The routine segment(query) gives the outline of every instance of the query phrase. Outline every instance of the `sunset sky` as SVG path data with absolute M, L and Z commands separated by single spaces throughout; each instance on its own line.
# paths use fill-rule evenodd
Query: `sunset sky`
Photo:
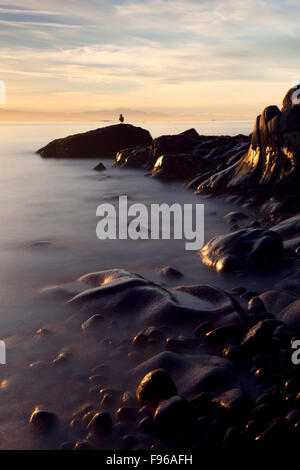
M 300 4 L 297 0 L 139 0 L 8 0 L 0 5 L 0 38 L 1 50 L 0 79 L 6 82 L 7 102 L 0 110 L 58 112 L 85 112 L 128 108 L 153 114 L 154 118 L 195 119 L 252 119 L 268 104 L 280 104 L 284 94 L 294 81 L 300 80 L 299 46 L 300 32 Z

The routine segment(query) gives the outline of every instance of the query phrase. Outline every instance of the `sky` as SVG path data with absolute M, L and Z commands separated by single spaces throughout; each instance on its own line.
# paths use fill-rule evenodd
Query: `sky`
M 88 119 L 93 115 L 107 117 L 119 110 L 155 119 L 194 120 L 241 120 L 254 119 L 266 105 L 280 104 L 285 93 L 295 81 L 300 80 L 299 44 L 300 34 L 300 4 L 298 0 L 50 0 L 14 0 L 0 1 L 0 79 L 6 83 L 6 105 L 0 105 L 0 114 L 13 119 L 24 119 L 29 116 L 58 117 L 63 113 Z

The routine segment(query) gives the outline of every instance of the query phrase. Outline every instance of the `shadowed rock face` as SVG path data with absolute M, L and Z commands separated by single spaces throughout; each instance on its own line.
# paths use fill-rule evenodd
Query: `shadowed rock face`
M 209 172 L 223 169 L 232 164 L 241 158 L 249 146 L 250 140 L 247 136 L 239 135 L 234 137 L 226 136 L 215 137 L 211 136 L 200 136 L 193 128 L 182 133 L 175 135 L 164 135 L 153 140 L 152 146 L 148 147 L 138 147 L 131 149 L 125 149 L 119 152 L 116 157 L 116 165 L 123 167 L 143 168 L 151 171 L 153 176 L 157 178 L 169 180 L 192 180 L 190 187 L 195 187 L 202 181 L 207 178 L 206 174 Z
M 113 317 L 134 317 L 134 322 L 138 325 L 162 325 L 170 323 L 174 325 L 197 325 L 201 321 L 209 320 L 216 326 L 221 326 L 232 322 L 241 323 L 241 308 L 225 291 L 208 286 L 179 286 L 175 289 L 169 289 L 163 288 L 140 276 L 118 269 L 113 270 L 101 271 L 85 275 L 71 285 L 61 286 L 51 288 L 51 295 L 61 297 L 63 293 L 69 304 L 76 305 L 81 310 L 90 314 L 101 311 L 104 316 Z M 43 293 L 50 295 L 49 288 Z
M 282 254 L 283 244 L 280 236 L 276 233 L 272 231 L 260 229 L 243 229 L 228 235 L 217 236 L 211 240 L 201 249 L 200 254 L 203 263 L 213 267 L 218 271 L 224 272 L 245 269 L 264 269 L 269 268 L 280 261 Z
M 281 190 L 291 192 L 297 185 L 300 172 L 299 168 L 300 164 L 300 106 L 293 104 L 292 98 L 296 89 L 291 89 L 283 100 L 283 107 L 281 112 L 277 106 L 269 106 L 257 117 L 249 150 L 237 163 L 222 171 L 216 173 L 199 185 L 197 193 L 212 190 L 220 191 L 229 190 L 235 190 L 252 187 L 264 189 L 270 188 L 276 184 L 277 191 Z
M 63 138 L 54 140 L 44 147 L 37 151 L 43 158 L 83 158 L 114 157 L 121 149 L 138 146 L 149 146 L 152 142 L 152 138 L 150 134 L 147 130 L 128 124 L 113 125 L 83 133 L 73 135 Z

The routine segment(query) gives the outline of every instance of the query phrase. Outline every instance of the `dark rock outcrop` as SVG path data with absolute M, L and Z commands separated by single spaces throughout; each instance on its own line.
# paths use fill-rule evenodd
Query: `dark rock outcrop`
M 78 134 L 73 135 L 63 138 L 54 140 L 44 147 L 37 151 L 43 158 L 95 158 L 102 157 L 110 158 L 115 156 L 117 152 L 125 148 L 140 146 L 149 146 L 152 142 L 152 138 L 150 134 L 147 130 L 128 124 L 117 124 Z
M 249 146 L 250 140 L 248 137 L 240 135 L 235 137 L 225 136 L 200 136 L 193 128 L 176 135 L 164 135 L 154 139 L 152 145 L 148 147 L 140 147 L 125 149 L 117 153 L 116 160 L 116 165 L 123 167 L 142 168 L 152 171 L 152 176 L 164 179 L 194 180 L 205 175 L 209 172 L 222 169 L 235 162 L 242 156 Z
M 151 147 L 145 147 L 139 146 L 137 147 L 124 149 L 117 153 L 116 158 L 116 165 L 123 167 L 136 168 L 147 168 L 151 159 Z
M 283 100 L 283 107 L 281 112 L 277 106 L 269 106 L 257 117 L 249 150 L 239 161 L 223 171 L 217 172 L 199 185 L 197 192 L 210 191 L 231 191 L 254 188 L 264 191 L 276 184 L 276 191 L 291 193 L 294 189 L 298 189 L 298 180 L 300 173 L 300 106 L 293 103 L 292 98 L 295 89 L 291 89 Z
M 200 255 L 204 264 L 214 267 L 218 271 L 225 272 L 246 269 L 254 270 L 261 269 L 265 269 L 278 264 L 282 256 L 283 244 L 280 235 L 272 231 L 261 229 L 242 229 L 231 234 L 218 236 L 209 241 L 200 251 Z

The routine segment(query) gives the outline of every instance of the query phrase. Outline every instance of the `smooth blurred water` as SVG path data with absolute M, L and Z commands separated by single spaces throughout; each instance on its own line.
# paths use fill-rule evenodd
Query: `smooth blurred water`
M 124 268 L 160 282 L 167 282 L 158 275 L 158 269 L 170 264 L 183 272 L 185 276 L 181 282 L 188 284 L 197 283 L 230 286 L 233 281 L 218 278 L 214 272 L 201 264 L 198 253 L 184 250 L 184 241 L 179 240 L 99 241 L 96 236 L 96 207 L 103 202 L 110 202 L 115 204 L 120 194 L 128 196 L 130 202 L 142 202 L 147 205 L 153 202 L 205 203 L 205 241 L 209 240 L 212 236 L 229 231 L 222 217 L 236 207 L 222 200 L 196 196 L 178 183 L 164 183 L 144 176 L 144 171 L 112 169 L 113 160 L 102 160 L 108 170 L 102 173 L 92 171 L 98 160 L 44 160 L 34 152 L 54 138 L 102 126 L 106 123 L 58 124 L 0 124 L 0 190 L 1 213 L 0 248 L 0 338 L 4 338 L 7 344 L 7 366 L 0 366 L 0 413 L 4 440 L 0 448 L 35 448 L 40 446 L 27 434 L 28 412 L 40 401 L 57 410 L 59 400 L 61 413 L 68 409 L 66 402 L 60 400 L 64 393 L 66 383 L 64 378 L 58 379 L 54 372 L 33 379 L 28 370 L 28 363 L 37 360 L 51 360 L 62 346 L 71 345 L 76 354 L 78 338 L 72 339 L 73 330 L 70 325 L 61 328 L 56 325 L 66 319 L 66 308 L 61 301 L 54 302 L 40 297 L 40 289 L 46 286 L 68 282 L 87 272 L 112 268 Z M 180 132 L 194 126 L 200 134 L 224 134 L 249 133 L 251 129 L 250 123 L 209 122 L 187 123 L 138 123 L 151 131 L 153 137 L 163 134 Z M 33 339 L 36 329 L 53 324 L 57 333 L 48 342 L 40 343 Z M 87 366 L 82 356 L 88 355 L 86 350 L 80 357 L 83 372 Z M 70 382 L 69 387 L 76 387 L 76 383 Z
M 0 290 L 4 314 L 0 315 L 0 326 L 5 333 L 7 327 L 16 326 L 16 320 L 23 322 L 28 313 L 24 311 L 24 303 L 31 302 L 31 297 L 44 284 L 69 280 L 87 271 L 118 267 L 138 270 L 149 275 L 150 271 L 165 264 L 176 264 L 178 268 L 185 269 L 190 264 L 195 265 L 199 278 L 205 276 L 210 277 L 211 273 L 202 267 L 195 252 L 185 252 L 183 241 L 99 241 L 96 237 L 96 208 L 102 201 L 115 203 L 119 194 L 127 194 L 130 202 L 143 202 L 147 204 L 154 202 L 202 202 L 191 192 L 187 191 L 177 183 L 164 184 L 150 178 L 145 178 L 142 171 L 112 169 L 112 160 L 103 161 L 108 169 L 103 173 L 93 172 L 96 160 L 43 160 L 34 152 L 52 139 L 104 125 L 106 123 L 58 124 L 39 124 L 29 123 L 9 124 L 1 123 L 0 187 L 1 213 L 0 252 L 1 273 Z M 244 122 L 147 123 L 137 123 L 150 130 L 154 137 L 166 133 L 177 133 L 193 126 L 201 134 L 235 134 L 239 132 L 248 132 L 250 125 Z M 221 215 L 233 207 L 206 198 L 205 225 L 206 239 L 226 229 Z

